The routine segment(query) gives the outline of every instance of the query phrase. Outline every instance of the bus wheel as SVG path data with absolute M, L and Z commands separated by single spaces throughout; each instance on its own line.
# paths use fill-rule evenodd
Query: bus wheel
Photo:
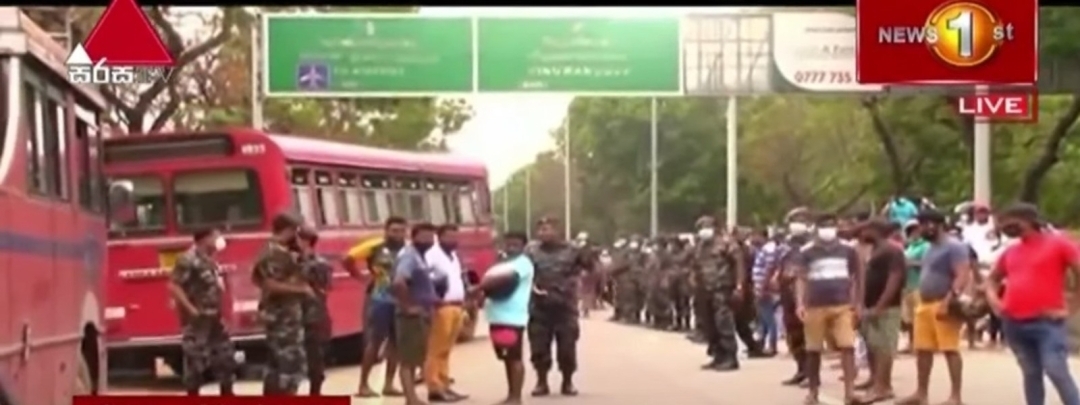
M 458 336 L 458 342 L 466 342 L 472 340 L 476 337 L 477 320 L 478 316 L 478 310 L 474 307 L 467 309 L 467 321 L 464 323 Z

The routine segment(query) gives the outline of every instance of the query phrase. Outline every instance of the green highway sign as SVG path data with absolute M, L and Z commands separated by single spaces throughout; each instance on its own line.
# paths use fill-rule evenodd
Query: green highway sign
M 437 17 L 383 14 L 267 14 L 263 22 L 263 94 L 269 97 L 374 97 L 428 96 L 438 94 L 471 93 L 475 91 L 474 74 L 474 19 L 469 17 Z
M 536 17 L 480 17 L 477 22 L 476 35 L 478 57 L 477 88 L 479 93 L 570 93 L 580 95 L 610 95 L 629 96 L 682 95 L 682 63 L 680 22 L 678 18 Z

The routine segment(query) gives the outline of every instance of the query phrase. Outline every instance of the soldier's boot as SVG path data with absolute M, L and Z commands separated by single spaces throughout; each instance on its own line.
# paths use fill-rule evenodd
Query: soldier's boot
M 578 391 L 574 385 L 572 380 L 573 372 L 563 372 L 562 377 L 561 394 L 565 396 L 578 396 Z
M 186 391 L 186 395 L 189 396 L 200 396 L 200 389 L 197 387 L 193 388 L 187 388 Z
M 783 385 L 792 386 L 797 386 L 803 383 L 808 379 L 805 371 L 806 357 L 804 352 L 796 351 L 791 354 L 797 365 L 797 371 L 793 376 L 781 382 Z
M 324 382 L 324 378 L 316 377 L 314 378 L 310 378 L 309 383 L 309 396 L 321 396 L 321 389 Z
M 221 381 L 219 384 L 219 388 L 220 396 L 233 396 L 235 395 L 233 387 L 233 381 L 228 380 L 226 381 Z
M 722 359 L 718 359 L 718 361 L 714 361 L 711 369 L 715 371 L 732 371 L 737 370 L 740 368 L 738 360 L 736 356 L 727 356 Z
M 531 393 L 532 397 L 541 397 L 550 395 L 550 390 L 548 382 L 548 372 L 546 371 L 537 370 L 537 382 L 535 387 Z

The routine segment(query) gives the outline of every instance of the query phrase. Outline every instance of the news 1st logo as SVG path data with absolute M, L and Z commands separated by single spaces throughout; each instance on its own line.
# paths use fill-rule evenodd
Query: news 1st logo
M 1029 84 L 1036 82 L 1038 69 L 1037 36 L 1038 0 L 914 0 L 899 2 L 857 0 L 857 40 L 856 53 L 858 82 L 873 84 L 923 83 L 932 84 Z
M 112 0 L 84 42 L 76 45 L 69 55 L 66 63 L 68 70 L 68 78 L 71 82 L 81 84 L 100 84 L 121 85 L 146 84 L 168 79 L 174 65 L 173 57 L 146 16 L 133 0 Z
M 1037 95 L 1033 93 L 995 93 L 991 94 L 980 94 L 960 96 L 957 100 L 958 114 L 995 121 L 1032 122 L 1037 121 Z

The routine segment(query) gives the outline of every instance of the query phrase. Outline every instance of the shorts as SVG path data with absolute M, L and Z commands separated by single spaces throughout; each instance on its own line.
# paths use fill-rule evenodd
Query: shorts
M 879 316 L 862 320 L 860 327 L 860 331 L 868 349 L 874 353 L 889 354 L 893 354 L 897 349 L 901 319 L 901 311 L 899 307 L 885 309 Z
M 958 352 L 963 321 L 947 317 L 941 317 L 939 313 L 941 306 L 946 304 L 944 300 L 935 301 L 919 301 L 915 309 L 913 320 L 913 349 L 917 351 L 948 352 Z
M 902 297 L 901 308 L 901 321 L 905 324 L 910 325 L 913 321 L 915 308 L 917 304 L 917 290 L 913 290 L 904 293 Z
M 373 301 L 368 303 L 364 325 L 365 335 L 369 345 L 381 346 L 385 342 L 393 343 L 395 339 L 395 304 L 388 302 Z
M 504 361 L 520 361 L 523 357 L 524 327 L 518 326 L 500 325 L 494 324 L 489 326 L 489 334 L 497 358 Z
M 839 350 L 854 348 L 855 335 L 854 314 L 850 305 L 845 304 L 833 306 L 807 308 L 804 321 L 804 332 L 806 344 L 806 350 L 812 352 L 821 352 L 824 348 L 824 344 L 827 340 Z
M 430 315 L 412 315 L 400 313 L 394 317 L 395 327 L 395 346 L 400 362 L 405 365 L 412 366 L 422 366 L 426 360 L 430 327 Z

